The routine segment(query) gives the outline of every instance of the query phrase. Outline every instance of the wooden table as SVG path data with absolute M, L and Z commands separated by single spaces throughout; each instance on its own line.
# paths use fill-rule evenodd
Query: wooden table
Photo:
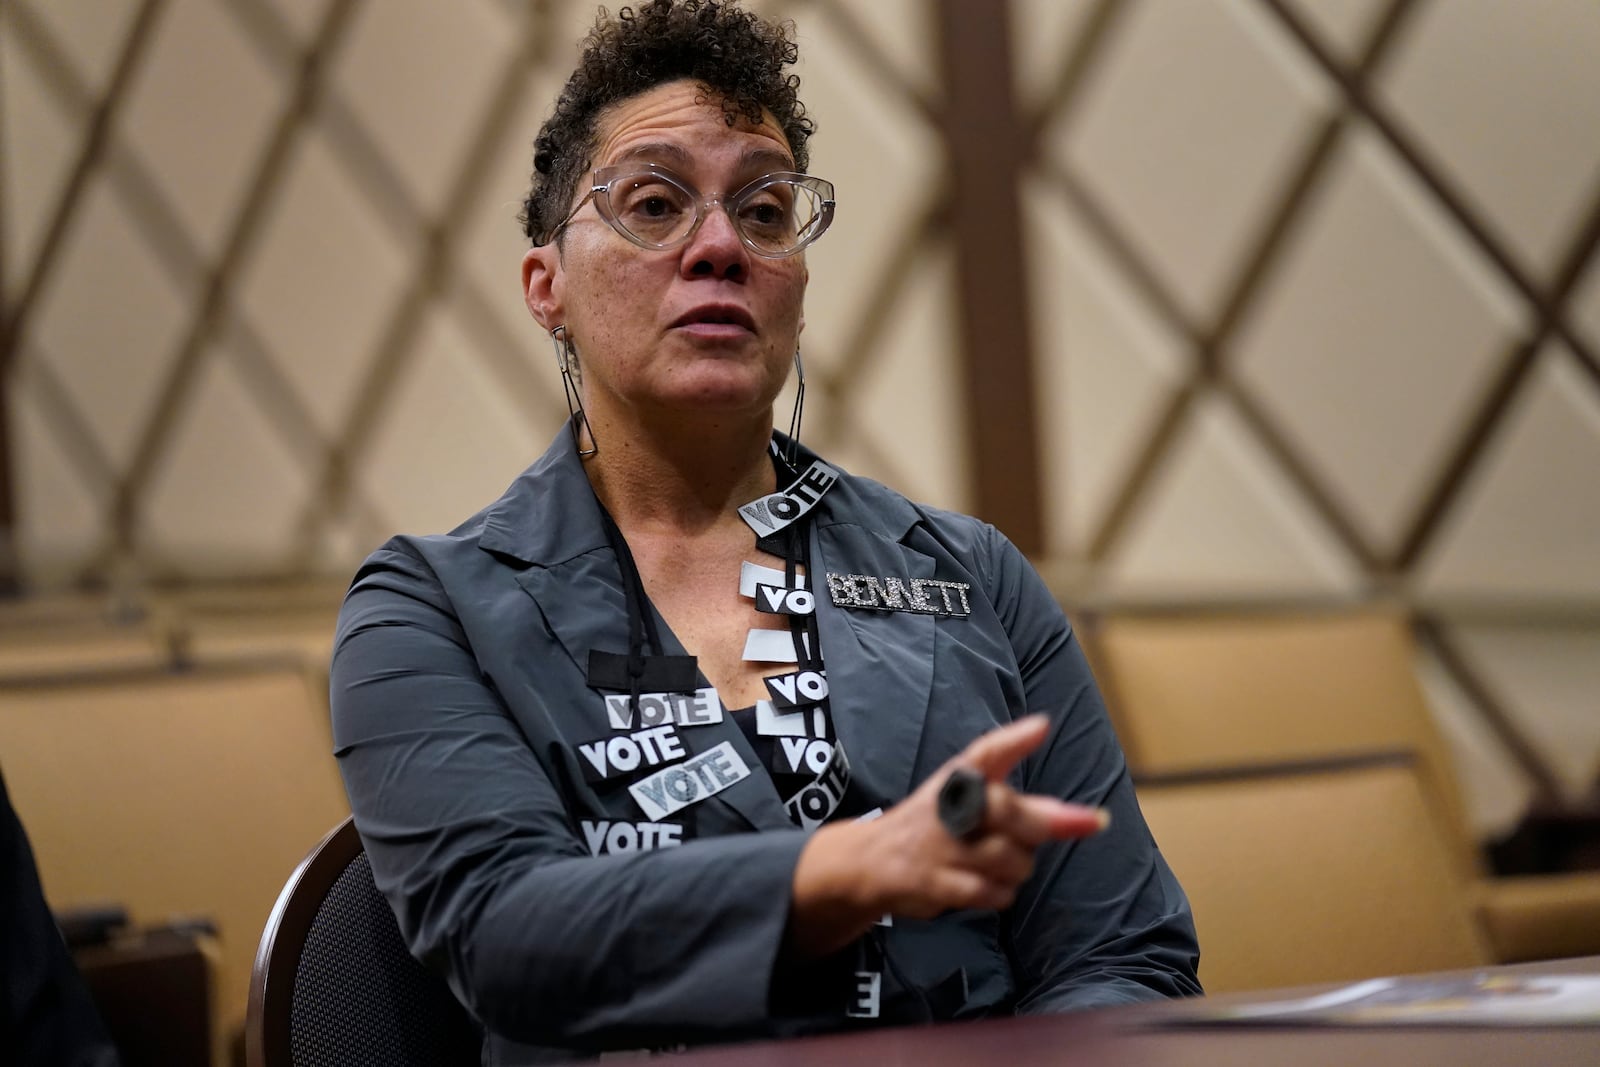
M 664 1061 L 680 1067 L 942 1067 L 946 1065 L 1184 1067 L 1285 1064 L 1297 1067 L 1469 1067 L 1475 1065 L 1537 1065 L 1544 1067 L 1600 1067 L 1600 1026 L 1509 1028 L 1420 1027 L 1339 1028 L 1292 1025 L 1265 1027 L 1175 1027 L 1161 1024 L 1193 1001 L 1143 1005 L 1052 1017 L 1036 1017 L 910 1028 L 701 1050 Z M 1487 969 L 1495 973 L 1600 974 L 1600 956 Z M 1250 1003 L 1304 996 L 1337 987 L 1216 996 L 1213 1003 Z

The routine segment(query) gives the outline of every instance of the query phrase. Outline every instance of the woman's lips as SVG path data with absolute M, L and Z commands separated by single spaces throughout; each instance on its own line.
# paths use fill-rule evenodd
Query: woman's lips
M 695 320 L 683 323 L 674 327 L 674 330 L 699 338 L 708 339 L 737 339 L 751 336 L 753 331 L 737 323 L 702 321 Z
M 691 309 L 678 317 L 672 324 L 673 328 L 687 330 L 696 334 L 710 337 L 737 336 L 755 332 L 755 322 L 747 310 L 735 304 L 704 304 Z

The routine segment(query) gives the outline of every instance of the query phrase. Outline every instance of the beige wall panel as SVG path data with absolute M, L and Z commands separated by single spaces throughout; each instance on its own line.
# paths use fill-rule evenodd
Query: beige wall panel
M 64 113 L 49 92 L 27 51 L 19 47 L 10 28 L 9 5 L 0 5 L 0 75 L 4 80 L 0 97 L 0 209 L 5 213 L 3 273 L 7 292 L 0 295 L 6 302 L 14 301 L 37 257 L 39 248 L 79 149 L 82 134 L 73 118 Z
M 139 0 L 7 0 L 7 4 L 25 4 L 44 26 L 69 59 L 75 74 L 94 90 L 102 89 L 109 80 L 124 45 L 125 39 L 140 4 Z
M 1592 255 L 1587 271 L 1580 287 L 1573 299 L 1575 314 L 1580 330 L 1584 333 L 1591 352 L 1600 352 L 1600 255 Z
M 520 281 L 520 263 L 530 244 L 518 219 L 529 187 L 532 168 L 532 144 L 542 122 L 547 118 L 562 84 L 552 71 L 548 76 L 533 78 L 516 115 L 490 161 L 483 191 L 469 207 L 456 252 L 461 268 L 457 283 L 473 285 L 495 315 L 499 329 L 518 342 L 525 359 L 530 360 L 554 396 L 561 391 L 548 336 L 529 314 L 523 299 Z
M 517 25 L 504 5 L 484 0 L 440 4 L 427 0 L 387 0 L 360 5 L 348 40 L 339 57 L 334 82 L 372 134 L 416 204 L 428 214 L 439 211 L 478 120 L 488 104 L 495 80 L 517 45 Z
M 1429 654 L 1419 653 L 1417 664 L 1418 676 L 1435 722 L 1447 746 L 1459 782 L 1468 823 L 1480 840 L 1493 840 L 1512 832 L 1529 804 L 1535 799 L 1538 787 L 1500 742 L 1451 672 Z
M 1053 555 L 1064 557 L 1083 551 L 1130 470 L 1166 402 L 1181 383 L 1188 366 L 1181 340 L 1165 329 L 1053 189 L 1035 181 L 1026 192 L 1029 267 L 1035 343 L 1036 398 L 1049 517 L 1047 541 Z
M 113 622 L 91 616 L 66 622 L 10 623 L 0 633 L 0 685 L 65 679 L 91 680 L 96 674 L 103 676 L 119 672 L 164 669 L 171 661 L 171 650 L 157 627 Z
M 559 426 L 531 424 L 528 413 L 518 409 L 488 372 L 459 327 L 447 313 L 434 310 L 423 321 L 414 352 L 365 454 L 356 461 L 357 476 L 363 489 L 391 523 L 393 532 L 438 533 L 451 529 L 497 498 L 523 468 L 540 455 Z M 378 546 L 363 546 L 363 555 Z
M 308 551 L 307 566 L 310 574 L 347 580 L 352 576 L 357 564 L 351 562 L 361 560 L 395 531 L 387 523 L 367 525 L 345 511 L 338 510 L 322 515 L 313 532 Z
M 597 9 L 602 5 L 586 0 L 549 0 L 545 10 L 548 15 L 548 29 L 551 39 L 551 50 L 548 54 L 548 62 L 562 83 L 571 72 L 581 52 L 581 43 L 596 21 Z M 514 0 L 504 5 L 513 8 L 519 6 Z M 608 5 L 606 10 L 614 12 L 614 7 Z
M 1362 47 L 1386 7 L 1390 6 L 1389 0 L 1289 0 L 1288 6 L 1306 22 L 1321 41 L 1352 63 L 1359 58 Z
M 885 60 L 891 75 L 920 92 L 938 93 L 940 73 L 933 5 L 929 0 L 873 0 L 869 3 L 847 1 L 834 5 L 814 3 L 810 0 L 767 0 L 747 6 L 795 21 L 803 59 L 814 43 L 813 33 L 818 23 L 825 21 L 836 25 L 841 33 L 860 34 L 862 42 Z M 811 94 L 808 87 L 802 86 L 802 99 L 809 102 Z
M 1600 605 L 1600 519 L 1592 486 L 1600 461 L 1600 388 L 1566 351 L 1553 348 L 1491 435 L 1410 571 L 1368 578 L 1227 395 L 1242 387 L 1296 450 L 1348 527 L 1396 549 L 1454 454 L 1486 382 L 1532 319 L 1524 300 L 1281 22 L 1281 5 L 1343 64 L 1352 64 L 1388 0 L 1133 0 L 1116 6 L 1079 90 L 1036 148 L 1080 181 L 1189 321 L 1172 323 L 1053 184 L 1024 193 L 1050 551 L 1085 591 L 1166 601 L 1303 595 L 1336 602 L 1380 587 L 1446 618 L 1462 597 L 1495 597 L 1498 609 L 1591 617 Z M 365 0 L 328 63 L 325 104 L 306 116 L 249 256 L 225 283 L 220 339 L 237 340 L 229 318 L 246 321 L 306 412 L 289 410 L 247 350 L 206 349 L 148 484 L 135 485 L 136 553 L 88 575 L 137 589 L 142 578 L 307 567 L 341 575 L 393 529 L 445 530 L 491 500 L 553 437 L 563 411 L 547 341 L 526 316 L 515 280 L 523 245 L 513 220 L 525 188 L 532 137 L 569 68 L 594 2 Z M 218 247 L 298 74 L 295 59 L 247 37 L 263 26 L 221 0 L 164 3 L 99 161 L 25 326 L 8 386 L 23 562 L 31 584 L 76 578 L 117 535 L 106 505 L 139 441 L 193 314 L 195 278 L 170 279 L 156 248 Z M 931 0 L 763 2 L 799 20 L 805 97 L 820 124 L 813 169 L 839 186 L 837 226 L 809 255 L 807 439 L 846 466 L 938 504 L 963 504 L 971 445 L 961 391 L 948 226 L 912 243 L 947 178 L 946 150 L 936 130 L 940 67 Z M 1600 187 L 1600 9 L 1589 0 L 1430 0 L 1416 4 L 1386 60 L 1378 101 L 1542 284 Z M 82 145 L 84 114 L 61 117 L 31 35 L 0 28 L 6 284 L 13 296 Z M 1211 327 L 1312 135 L 1337 111 L 1354 132 L 1314 184 L 1234 333 L 1215 352 L 1221 382 L 1185 381 L 1197 362 L 1179 338 Z M 136 0 L 0 0 L 59 46 L 69 75 L 99 93 L 123 50 Z M 1014 0 L 1017 83 L 1025 111 L 1050 95 L 1099 0 Z M 1482 743 L 1480 828 L 1504 828 L 1525 801 L 1527 785 L 1459 690 L 1466 748 Z M 532 67 L 493 142 L 477 146 L 495 89 L 531 30 Z M 161 235 L 127 178 L 129 162 L 145 165 L 191 234 Z M 463 173 L 474 186 L 439 260 L 422 260 L 421 238 Z M 403 298 L 430 302 L 381 381 L 366 378 Z M 1158 408 L 1180 384 L 1202 396 L 1162 455 L 1147 454 Z M 300 48 L 313 42 L 328 0 L 253 0 L 277 11 Z M 1572 325 L 1600 349 L 1600 260 L 1573 294 Z M 1494 678 L 1544 668 L 1544 645 L 1495 648 Z M 1116 499 L 1136 490 L 1126 524 L 1111 530 L 1103 566 L 1085 557 Z M 350 442 L 351 487 L 324 478 L 326 443 Z M 1506 699 L 1535 716 L 1545 697 L 1513 679 Z M 350 423 L 366 399 L 376 404 L 372 425 Z M 1153 480 L 1130 487 L 1144 459 Z
M 1578 801 L 1588 796 L 1600 780 L 1600 653 L 1600 625 L 1547 628 L 1506 625 L 1462 625 L 1452 630 L 1459 644 L 1489 686 L 1500 696 L 1516 728 L 1536 749 L 1570 800 Z
M 1499 597 L 1514 601 L 1540 598 L 1559 603 L 1600 603 L 1600 492 L 1596 491 L 1600 460 L 1600 396 L 1589 377 L 1574 367 L 1564 349 L 1546 349 L 1530 383 L 1506 418 L 1440 532 L 1435 551 L 1422 567 L 1423 589 L 1432 594 Z
M 1209 400 L 1197 404 L 1162 468 L 1156 473 L 1140 508 L 1105 564 L 1101 577 L 1113 594 L 1185 598 L 1338 594 L 1358 592 L 1361 584 L 1352 564 L 1307 511 L 1282 476 L 1249 440 L 1247 433 L 1221 401 Z
M 194 617 L 181 635 L 183 653 L 189 662 L 203 664 L 248 661 L 298 662 L 321 679 L 329 669 L 336 621 L 335 598 L 330 597 L 325 605 L 312 611 L 251 613 L 238 616 Z
M 9 425 L 18 522 L 15 541 L 22 571 L 34 583 L 49 585 L 63 580 L 72 574 L 103 535 L 106 503 L 87 487 L 62 450 L 55 428 L 39 414 L 27 374 L 13 375 L 9 399 Z
M 243 264 L 235 287 L 240 309 L 269 349 L 324 436 L 335 437 L 343 425 L 390 316 L 394 313 L 406 281 L 409 249 L 377 215 L 369 199 L 330 149 L 323 133 L 308 130 L 294 149 L 285 180 L 251 258 Z
M 953 265 L 947 252 L 925 255 L 907 269 L 912 272 L 907 297 L 894 308 L 879 349 L 844 399 L 840 460 L 853 472 L 881 479 L 912 499 L 958 510 L 964 506 L 968 481 L 966 436 L 967 414 L 958 383 Z M 787 429 L 788 409 L 778 408 L 775 418 L 781 429 Z M 824 455 L 834 456 L 833 448 L 824 448 Z
M 160 386 L 172 363 L 189 315 L 186 296 L 178 291 L 136 228 L 126 205 L 98 178 L 72 221 L 59 262 L 37 307 L 33 331 L 34 347 L 57 373 L 99 445 L 119 467 L 126 463 L 145 428 Z
M 317 29 L 329 8 L 330 0 L 269 0 L 270 7 L 274 7 L 299 38 L 302 45 L 309 44 L 314 37 Z
M 865 305 L 879 276 L 905 267 L 894 262 L 895 245 L 929 207 L 943 179 L 943 162 L 935 135 L 924 119 L 898 98 L 883 94 L 836 24 L 813 11 L 803 27 L 802 96 L 819 127 L 812 145 L 811 171 L 835 184 L 838 203 L 834 224 L 827 234 L 805 253 L 810 273 L 802 347 L 812 366 L 825 371 L 836 366 L 858 330 L 877 309 Z
M 57 908 L 114 901 L 127 906 L 135 922 L 153 924 L 175 917 L 204 916 L 217 920 L 221 939 L 220 1014 L 229 1029 L 242 1023 L 251 962 L 271 905 L 294 867 L 319 837 L 349 812 L 330 747 L 325 702 L 303 675 L 287 671 L 277 674 L 158 676 L 135 683 L 0 689 L 0 751 L 29 753 L 5 764 L 6 783 L 32 840 L 48 900 Z
M 1497 233 L 1538 274 L 1553 270 L 1594 197 L 1600 173 L 1600 56 L 1600 7 L 1591 0 L 1450 0 L 1424 4 L 1380 81 L 1383 92 L 1418 137 L 1492 219 Z
M 1017 99 L 1024 111 L 1034 111 L 1044 103 L 1061 71 L 1065 61 L 1080 38 L 1095 7 L 1093 0 L 1011 0 L 1011 39 Z
M 162 188 L 188 234 L 212 257 L 219 253 L 247 186 L 253 178 L 281 103 L 282 87 L 224 5 L 198 0 L 168 4 L 128 91 L 120 133 Z
M 1276 188 L 1309 135 L 1311 122 L 1328 104 L 1326 89 L 1295 64 L 1277 27 L 1264 23 L 1258 5 L 1237 0 L 1199 0 L 1187 3 L 1137 4 L 1112 38 L 1066 132 L 1049 135 L 1049 151 L 1080 173 L 1193 316 L 1210 318 Z
M 1327 183 L 1238 339 L 1237 372 L 1270 407 L 1374 543 L 1393 546 L 1441 468 L 1500 363 L 1521 315 L 1472 249 L 1438 218 L 1437 210 L 1372 135 L 1353 135 L 1328 174 Z
M 283 571 L 297 516 L 310 494 L 306 474 L 281 438 L 280 433 L 236 375 L 226 352 L 212 351 L 194 386 L 195 392 L 179 416 L 143 502 L 138 545 L 158 570 L 197 576 L 223 577 Z

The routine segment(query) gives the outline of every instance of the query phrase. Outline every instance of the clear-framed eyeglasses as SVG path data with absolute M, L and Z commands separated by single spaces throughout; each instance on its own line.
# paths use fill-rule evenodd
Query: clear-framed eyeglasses
M 743 244 L 755 254 L 768 258 L 784 258 L 798 253 L 828 229 L 834 215 L 834 186 L 825 180 L 796 172 L 776 172 L 762 175 L 731 194 L 703 197 L 692 185 L 669 170 L 655 164 L 624 164 L 595 171 L 593 186 L 551 236 L 558 236 L 572 221 L 588 200 L 592 199 L 600 216 L 621 236 L 644 249 L 667 250 L 683 246 L 692 238 L 714 206 L 726 211 Z

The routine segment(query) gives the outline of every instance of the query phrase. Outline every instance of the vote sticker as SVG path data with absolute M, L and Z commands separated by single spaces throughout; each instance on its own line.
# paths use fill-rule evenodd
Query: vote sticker
M 667 767 L 628 786 L 630 793 L 651 820 L 660 821 L 674 813 L 714 795 L 748 777 L 752 772 L 730 742 L 725 741 L 690 759 Z

